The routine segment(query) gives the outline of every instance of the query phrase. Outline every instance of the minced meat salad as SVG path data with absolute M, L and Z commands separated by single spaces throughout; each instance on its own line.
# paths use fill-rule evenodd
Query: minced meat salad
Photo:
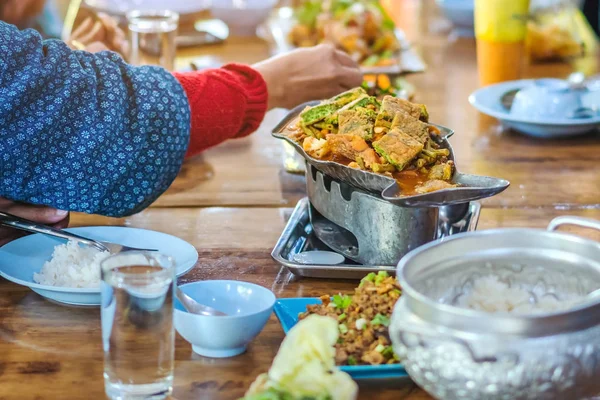
M 371 273 L 361 280 L 353 295 L 335 295 L 331 297 L 327 295 L 321 297 L 322 304 L 308 306 L 305 313 L 300 314 L 300 320 L 311 314 L 334 317 L 339 323 L 340 336 L 336 345 L 336 353 L 335 360 L 337 365 L 377 365 L 398 363 L 399 361 L 392 348 L 388 329 L 394 305 L 401 295 L 401 289 L 396 279 L 383 270 L 376 274 Z

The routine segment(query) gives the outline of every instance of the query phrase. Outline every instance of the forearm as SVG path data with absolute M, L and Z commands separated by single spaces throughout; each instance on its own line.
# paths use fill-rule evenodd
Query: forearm
M 188 145 L 190 119 L 188 102 L 181 86 L 167 71 L 156 67 L 131 67 L 114 53 L 92 54 L 68 49 L 64 43 L 56 41 L 42 42 L 40 36 L 30 32 L 21 32 L 0 22 L 0 96 L 5 100 L 0 105 L 0 196 L 29 203 L 47 205 L 59 209 L 115 216 L 129 215 L 146 207 L 166 190 L 178 173 Z
M 231 138 L 238 138 L 248 135 L 256 130 L 264 117 L 267 107 L 268 96 L 266 83 L 258 72 L 247 66 L 235 64 L 230 64 L 218 69 L 212 69 L 199 72 L 173 73 L 185 90 L 191 109 L 191 136 L 187 156 L 191 156 Z

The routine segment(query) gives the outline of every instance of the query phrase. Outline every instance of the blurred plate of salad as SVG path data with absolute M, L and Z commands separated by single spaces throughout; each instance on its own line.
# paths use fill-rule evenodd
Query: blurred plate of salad
M 306 0 L 293 11 L 297 22 L 289 33 L 289 39 L 295 47 L 309 47 L 325 42 L 333 43 L 339 48 L 345 51 L 358 62 L 365 67 L 386 67 L 398 64 L 398 58 L 402 43 L 398 40 L 394 23 L 377 0 Z

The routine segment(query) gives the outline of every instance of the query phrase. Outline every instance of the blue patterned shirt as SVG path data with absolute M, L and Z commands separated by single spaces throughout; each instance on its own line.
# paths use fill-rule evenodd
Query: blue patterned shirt
M 179 171 L 189 142 L 190 112 L 187 98 L 180 84 L 170 73 L 159 67 L 137 67 L 126 64 L 119 55 L 109 52 L 95 54 L 70 50 L 63 42 L 55 40 L 43 41 L 38 33 L 32 30 L 19 31 L 15 26 L 0 22 L 0 196 L 17 201 L 50 206 L 58 209 L 114 216 L 131 215 L 147 207 L 169 187 Z

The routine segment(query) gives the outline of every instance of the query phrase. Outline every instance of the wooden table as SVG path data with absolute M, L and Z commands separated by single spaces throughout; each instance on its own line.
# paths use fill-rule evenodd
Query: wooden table
M 271 260 L 270 252 L 281 232 L 292 207 L 305 195 L 303 178 L 282 171 L 282 144 L 269 136 L 270 129 L 283 114 L 279 109 L 268 114 L 260 130 L 249 138 L 225 143 L 188 162 L 171 188 L 152 208 L 130 218 L 114 219 L 85 215 L 73 215 L 72 225 L 123 225 L 156 230 L 175 235 L 193 244 L 200 254 L 199 262 L 192 271 L 180 279 L 180 283 L 217 278 L 237 279 L 257 283 L 273 290 L 278 297 L 318 296 L 327 293 L 351 291 L 357 282 L 296 278 Z M 408 78 L 418 88 L 418 100 L 428 105 L 433 121 L 454 128 L 457 132 L 452 141 L 461 171 L 499 176 L 511 181 L 511 187 L 501 195 L 484 201 L 478 229 L 521 226 L 543 228 L 553 217 L 570 214 L 600 219 L 600 143 L 598 134 L 566 140 L 538 140 L 500 129 L 497 121 L 478 114 L 468 103 L 467 97 L 477 86 L 474 40 L 470 39 L 449 39 L 432 1 L 404 0 L 395 2 L 397 19 L 416 43 L 429 67 L 428 72 Z M 27 289 L 0 279 L 0 399 L 103 399 L 102 360 L 99 315 L 98 309 L 70 308 L 50 303 Z M 186 341 L 177 336 L 174 394 L 175 399 L 235 399 L 241 397 L 254 378 L 267 370 L 284 335 L 276 318 L 272 316 L 265 329 L 242 356 L 217 361 L 195 355 Z M 268 47 L 258 39 L 233 39 L 225 46 L 183 51 L 181 62 L 205 54 L 216 54 L 224 60 L 253 62 L 268 56 Z M 408 380 L 389 384 L 360 384 L 360 399 L 429 399 L 428 395 Z M 587 59 L 576 65 L 558 64 L 530 67 L 526 75 L 564 77 L 575 68 L 597 71 L 596 59 Z

